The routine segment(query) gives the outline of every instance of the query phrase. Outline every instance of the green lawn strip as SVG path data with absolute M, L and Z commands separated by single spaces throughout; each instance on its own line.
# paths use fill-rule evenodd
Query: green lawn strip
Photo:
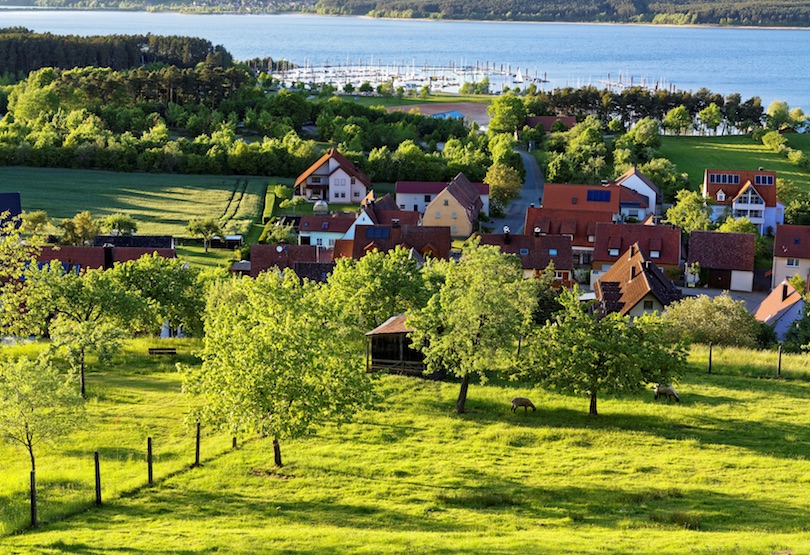
M 177 257 L 187 262 L 192 266 L 204 269 L 213 269 L 226 267 L 230 267 L 230 263 L 235 257 L 234 251 L 229 249 L 210 248 L 208 253 L 204 253 L 204 248 L 201 246 L 177 245 L 176 252 Z M 251 234 L 255 234 L 254 226 L 249 229 Z
M 414 105 L 429 103 L 448 103 L 469 102 L 489 104 L 496 97 L 489 95 L 465 95 L 445 93 L 431 93 L 427 98 L 423 99 L 418 96 L 408 96 L 401 98 L 394 96 L 389 97 L 377 96 L 365 96 L 357 94 L 353 95 L 340 95 L 341 98 L 348 101 L 353 101 L 366 107 L 377 106 L 390 107 Z
M 206 460 L 202 468 L 164 478 L 155 488 L 142 489 L 61 521 L 52 521 L 41 529 L 0 539 L 0 551 L 16 553 L 207 553 L 510 553 L 542 550 L 549 553 L 765 553 L 809 545 L 810 533 L 806 520 L 810 499 L 803 493 L 810 478 L 810 448 L 805 431 L 810 421 L 810 381 L 762 379 L 755 369 L 706 374 L 704 347 L 690 356 L 690 370 L 677 384 L 683 403 L 654 402 L 650 389 L 627 397 L 600 396 L 599 418 L 588 418 L 586 396 L 567 396 L 517 383 L 472 384 L 466 416 L 452 413 L 459 384 L 383 375 L 378 386 L 383 400 L 378 411 L 360 413 L 353 424 L 323 427 L 312 437 L 282 443 L 285 467 L 274 468 L 270 439 L 252 439 L 233 452 L 222 445 L 223 456 Z M 177 466 L 187 465 L 188 430 L 174 431 L 184 403 L 171 373 L 138 366 L 109 370 L 109 385 L 97 404 L 120 403 L 122 428 L 138 427 L 140 433 L 121 432 L 139 445 L 145 428 L 166 428 L 163 443 L 172 438 Z M 22 484 L 7 486 L 24 503 L 25 461 L 19 451 L 2 448 L 0 462 L 22 465 Z M 511 414 L 508 401 L 514 395 L 528 395 L 538 407 L 537 412 Z M 109 413 L 97 414 L 102 430 L 93 436 L 118 440 L 104 433 L 118 410 L 108 405 Z M 79 434 L 72 449 L 90 453 L 90 441 Z M 728 349 L 726 355 L 743 358 L 752 352 Z M 202 450 L 217 452 L 206 438 Z M 61 453 L 42 466 L 65 460 Z
M 790 180 L 802 190 L 810 192 L 810 171 L 801 168 L 747 136 L 733 136 L 701 137 L 662 137 L 661 155 L 675 164 L 680 172 L 687 172 L 690 184 L 694 190 L 699 190 L 703 182 L 704 170 L 709 169 L 724 169 L 755 170 L 761 167 L 777 172 L 777 177 Z M 789 140 L 794 141 L 807 152 L 810 142 L 802 136 L 789 134 Z

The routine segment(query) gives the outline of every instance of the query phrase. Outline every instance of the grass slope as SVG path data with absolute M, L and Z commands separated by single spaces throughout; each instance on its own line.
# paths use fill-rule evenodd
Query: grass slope
M 211 216 L 220 217 L 226 233 L 246 233 L 253 222 L 259 218 L 269 177 L 257 177 L 134 173 L 122 173 L 103 171 L 16 167 L 0 167 L 0 192 L 20 191 L 24 211 L 45 210 L 53 222 L 72 217 L 79 212 L 87 210 L 96 218 L 119 212 L 129 214 L 139 223 L 139 234 L 168 234 L 176 236 L 187 236 L 185 229 L 190 219 Z
M 802 169 L 758 143 L 748 136 L 686 137 L 662 136 L 661 154 L 675 164 L 680 172 L 687 172 L 692 189 L 699 190 L 702 183 L 705 169 L 728 169 L 755 170 L 760 167 L 777 172 L 777 177 L 792 180 L 800 189 L 810 192 L 810 171 Z M 787 135 L 791 147 L 810 153 L 810 135 Z
M 256 438 L 230 451 L 225 438 L 204 439 L 203 453 L 224 455 L 206 460 L 203 468 L 179 472 L 190 463 L 190 432 L 180 425 L 185 403 L 178 391 L 178 378 L 165 363 L 137 356 L 146 345 L 131 347 L 133 362 L 90 376 L 92 430 L 76 434 L 68 446 L 41 459 L 42 480 L 48 484 L 40 504 L 48 523 L 40 529 L 0 538 L 0 553 L 152 554 L 241 553 L 657 553 L 662 554 L 761 553 L 810 546 L 808 437 L 810 378 L 804 356 L 785 357 L 782 368 L 791 380 L 762 379 L 774 372 L 775 356 L 723 348 L 714 351 L 715 374 L 705 374 L 706 349 L 693 350 L 691 370 L 679 385 L 683 403 L 654 402 L 650 391 L 628 396 L 600 398 L 600 418 L 588 418 L 586 397 L 565 396 L 516 384 L 472 385 L 467 416 L 451 412 L 459 385 L 384 375 L 378 384 L 384 401 L 377 411 L 359 414 L 355 423 L 338 428 L 324 426 L 314 437 L 282 443 L 286 467 L 274 468 L 270 441 Z M 92 500 L 92 449 L 103 448 L 102 469 L 117 476 L 124 494 L 109 493 L 106 504 L 57 521 L 59 499 L 70 494 Z M 0 508 L 10 503 L 25 513 L 25 457 L 18 451 L 0 447 L 0 466 L 13 469 L 3 473 Z M 169 445 L 159 481 L 153 488 L 134 489 L 145 481 L 142 445 L 148 432 Z M 527 393 L 539 408 L 537 412 L 510 414 L 509 397 Z M 21 518 L 5 514 L 5 531 L 20 525 Z

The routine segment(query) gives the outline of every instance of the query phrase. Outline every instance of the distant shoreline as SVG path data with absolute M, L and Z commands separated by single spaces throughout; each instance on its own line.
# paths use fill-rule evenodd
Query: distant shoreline
M 776 26 L 742 25 L 698 24 L 686 24 L 629 22 L 615 21 L 610 22 L 600 21 L 550 21 L 532 20 L 429 18 L 412 18 L 378 17 L 363 15 L 323 14 L 304 11 L 288 11 L 248 13 L 240 11 L 192 11 L 173 9 L 156 9 L 134 8 L 129 9 L 113 8 L 44 7 L 34 6 L 0 5 L 0 14 L 4 11 L 21 11 L 88 12 L 92 11 L 103 12 L 119 12 L 172 13 L 183 15 L 236 15 L 249 16 L 272 15 L 303 15 L 319 17 L 352 18 L 387 21 L 454 22 L 477 23 L 565 25 L 626 26 L 676 28 L 699 28 L 767 30 L 781 30 L 810 31 L 810 26 Z

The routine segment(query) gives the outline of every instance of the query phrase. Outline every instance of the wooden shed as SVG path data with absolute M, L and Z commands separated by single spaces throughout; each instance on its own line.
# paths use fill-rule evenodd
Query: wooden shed
M 396 315 L 366 334 L 366 363 L 367 371 L 386 371 L 390 373 L 396 373 L 422 376 L 426 367 L 423 354 L 411 346 L 411 341 L 408 334 L 414 330 L 406 326 L 406 315 Z

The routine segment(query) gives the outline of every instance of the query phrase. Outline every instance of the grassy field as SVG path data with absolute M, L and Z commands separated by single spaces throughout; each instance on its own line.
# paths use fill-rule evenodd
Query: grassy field
M 719 169 L 735 169 L 754 170 L 760 167 L 777 172 L 777 177 L 791 180 L 802 190 L 810 192 L 810 171 L 804 170 L 768 149 L 763 145 L 746 136 L 688 137 L 676 137 L 668 136 L 662 138 L 661 154 L 675 164 L 679 171 L 688 173 L 690 182 L 694 189 L 698 190 L 703 181 L 704 170 L 708 168 Z M 792 147 L 810 153 L 810 135 L 786 135 Z
M 168 234 L 176 236 L 187 236 L 185 229 L 190 219 L 211 216 L 219 217 L 227 233 L 245 233 L 260 215 L 268 182 L 288 182 L 279 178 L 137 173 L 120 173 L 103 171 L 16 167 L 0 167 L 0 192 L 20 191 L 23 210 L 29 211 L 44 210 L 54 223 L 88 209 L 96 219 L 119 211 L 129 214 L 139 223 L 139 234 Z
M 203 468 L 188 469 L 193 458 L 192 431 L 181 423 L 187 403 L 179 392 L 179 379 L 169 362 L 145 357 L 146 343 L 132 343 L 120 365 L 90 374 L 88 385 L 91 427 L 40 458 L 41 510 L 45 526 L 0 538 L 0 553 L 153 554 L 246 553 L 551 553 L 762 554 L 788 549 L 799 555 L 810 545 L 810 495 L 810 442 L 808 437 L 810 381 L 807 356 L 783 357 L 784 380 L 766 379 L 775 373 L 775 355 L 721 348 L 714 351 L 715 374 L 706 374 L 706 349 L 693 349 L 690 370 L 678 384 L 683 403 L 654 402 L 650 391 L 619 397 L 601 396 L 598 419 L 587 417 L 587 398 L 561 395 L 522 384 L 472 385 L 466 416 L 451 412 L 459 385 L 393 376 L 380 377 L 380 410 L 358 414 L 355 423 L 338 428 L 323 426 L 314 437 L 281 443 L 286 466 L 275 469 L 269 440 L 252 439 L 233 451 L 226 436 L 203 437 Z M 26 514 L 26 458 L 19 450 L 0 446 L 0 525 L 4 534 L 24 525 Z M 106 502 L 102 508 L 92 508 L 92 450 L 101 450 Z M 159 458 L 156 486 L 145 487 L 144 449 L 146 436 L 153 434 Z M 539 411 L 511 414 L 508 399 L 517 394 L 531 396 Z M 195 347 L 181 342 L 181 354 Z

